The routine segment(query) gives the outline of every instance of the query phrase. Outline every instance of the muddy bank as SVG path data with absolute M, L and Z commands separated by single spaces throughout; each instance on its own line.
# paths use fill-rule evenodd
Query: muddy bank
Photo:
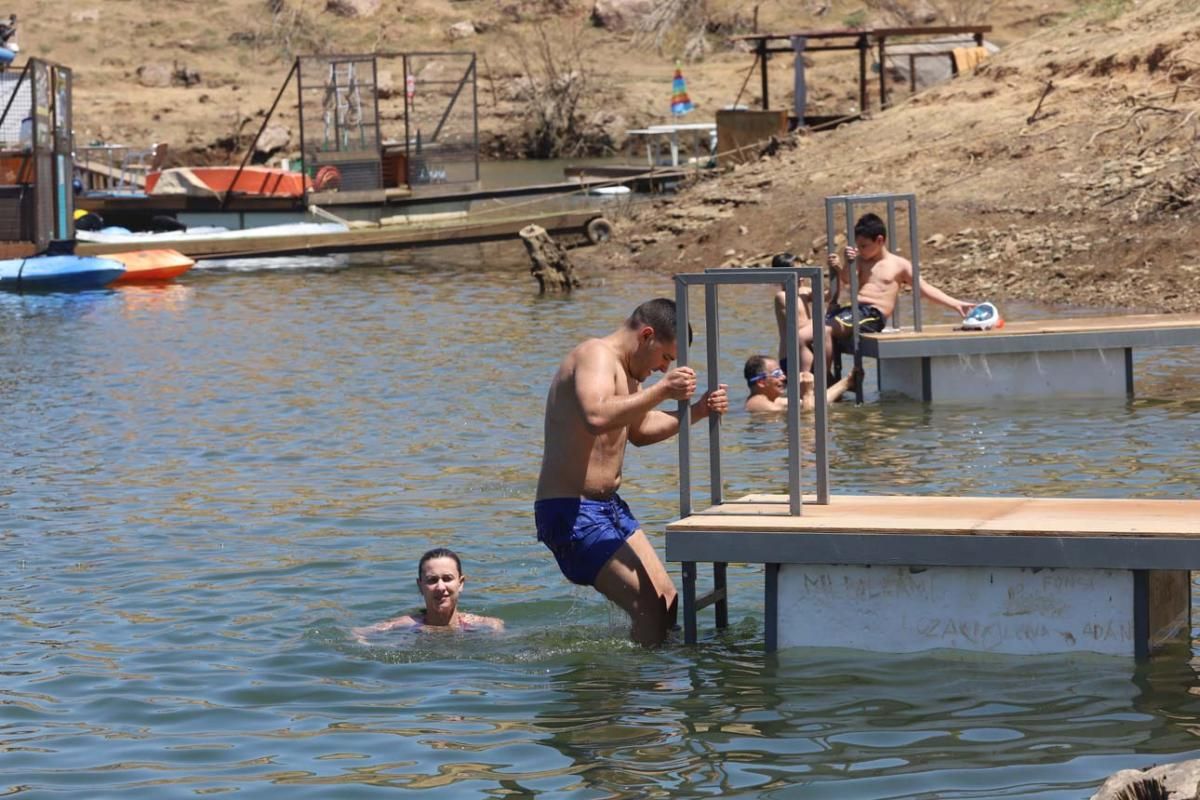
M 1194 30 L 1194 8 L 1184 1 L 1157 0 L 1102 25 L 1081 20 L 1004 50 L 978 69 L 864 121 L 822 133 L 796 135 L 756 161 L 699 182 L 675 196 L 641 205 L 621 220 L 615 244 L 580 255 L 590 269 L 637 268 L 672 272 L 751 263 L 788 250 L 816 264 L 824 260 L 824 196 L 909 191 L 918 195 L 922 276 L 960 297 L 1003 303 L 1010 300 L 1152 312 L 1200 311 L 1200 255 L 1189 243 L 1200 218 L 1200 41 Z

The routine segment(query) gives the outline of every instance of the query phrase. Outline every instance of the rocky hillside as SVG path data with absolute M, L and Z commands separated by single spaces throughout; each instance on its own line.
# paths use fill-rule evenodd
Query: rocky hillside
M 1000 301 L 1014 299 L 1150 311 L 1200 311 L 1200 256 L 1191 241 L 1200 221 L 1200 19 L 1193 0 L 1144 0 L 1132 6 L 1096 6 L 1015 42 L 971 73 L 920 94 L 870 120 L 784 141 L 778 152 L 694 187 L 672 199 L 639 209 L 623 228 L 622 251 L 611 250 L 597 259 L 675 271 L 713 265 L 753 263 L 783 249 L 823 260 L 824 240 L 823 196 L 849 193 L 916 192 L 920 211 L 923 274 L 959 297 Z
M 765 0 L 752 4 L 735 0 L 271 0 L 18 0 L 9 7 L 18 14 L 23 52 L 61 62 L 76 70 L 76 128 L 79 140 L 138 145 L 167 141 L 177 162 L 222 162 L 257 129 L 297 54 L 457 50 L 478 52 L 480 121 L 485 153 L 493 158 L 547 154 L 546 140 L 531 129 L 539 116 L 547 116 L 559 126 L 548 146 L 570 156 L 608 152 L 621 146 L 625 129 L 667 120 L 674 60 L 683 58 L 690 95 L 700 108 L 693 117 L 711 119 L 716 109 L 737 101 L 751 106 L 758 101 L 758 79 L 746 82 L 754 58 L 729 39 L 736 34 L 869 24 L 987 22 L 997 27 L 993 39 L 1006 44 L 1069 17 L 1082 0 L 954 0 L 865 0 Z M 815 112 L 844 110 L 856 101 L 854 56 L 822 57 L 810 75 L 809 100 Z M 783 100 L 790 94 L 789 70 L 776 67 L 771 97 Z M 285 96 L 279 117 L 296 138 L 294 94 Z M 384 112 L 396 114 L 397 98 Z
M 865 25 L 991 23 L 1001 51 L 969 74 L 920 93 L 862 122 L 786 140 L 771 155 L 636 211 L 621 224 L 619 242 L 586 255 L 596 266 L 677 269 L 750 261 L 783 249 L 818 258 L 823 246 L 822 196 L 852 192 L 913 191 L 920 199 L 925 275 L 959 295 L 1003 301 L 1009 298 L 1154 310 L 1195 309 L 1200 258 L 1189 244 L 1200 213 L 1200 20 L 1193 0 L 764 0 L 344 0 L 20 0 L 15 3 L 23 51 L 74 67 L 77 140 L 169 145 L 175 163 L 213 163 L 238 158 L 267 111 L 296 53 L 464 49 L 478 53 L 480 120 L 487 154 L 507 158 L 557 148 L 568 156 L 620 147 L 624 129 L 667 120 L 672 66 L 683 57 L 689 92 L 700 108 L 690 119 L 711 119 L 716 109 L 736 101 L 753 107 L 759 98 L 752 56 L 729 38 L 740 33 Z M 821 114 L 854 110 L 856 56 L 821 54 L 809 70 L 810 111 Z M 790 100 L 790 58 L 773 67 L 772 104 Z M 279 118 L 296 148 L 295 101 L 285 97 Z M 559 131 L 539 138 L 535 120 L 557 115 Z M 653 28 L 675 12 L 674 24 Z

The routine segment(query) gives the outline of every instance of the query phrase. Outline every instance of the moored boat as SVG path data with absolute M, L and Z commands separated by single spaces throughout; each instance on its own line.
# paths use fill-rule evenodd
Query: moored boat
M 125 272 L 113 283 L 120 284 L 163 281 L 170 280 L 188 271 L 195 264 L 194 260 L 173 249 L 152 249 L 148 250 L 129 251 L 105 254 L 105 258 L 116 260 L 125 266 Z
M 52 255 L 18 259 L 0 260 L 0 289 L 11 291 L 74 291 L 101 288 L 108 285 L 123 275 L 126 270 L 124 264 L 111 258 L 67 255 Z
M 145 192 L 150 195 L 222 195 L 229 192 L 246 195 L 284 197 L 303 197 L 311 183 L 303 173 L 258 166 L 240 168 L 233 166 L 213 166 L 209 167 L 182 167 L 147 173 L 145 181 Z

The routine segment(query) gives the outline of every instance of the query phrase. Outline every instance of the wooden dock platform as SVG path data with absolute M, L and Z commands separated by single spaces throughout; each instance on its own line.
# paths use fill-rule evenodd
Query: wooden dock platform
M 567 165 L 564 169 L 564 176 L 587 189 L 593 189 L 606 185 L 622 185 L 630 187 L 633 191 L 647 193 L 666 191 L 675 187 L 684 181 L 713 170 L 709 167 L 652 167 L 633 165 Z
M 234 237 L 191 237 L 184 235 L 169 239 L 153 239 L 154 248 L 172 249 L 196 259 L 214 258 L 240 258 L 398 249 L 468 244 L 515 239 L 522 228 L 529 224 L 538 224 L 553 235 L 575 235 L 585 237 L 588 223 L 602 215 L 596 210 L 547 214 L 533 214 L 510 218 L 489 217 L 487 221 L 454 221 L 431 224 L 414 223 L 350 229 L 343 231 L 293 235 L 254 235 L 250 233 Z M 75 250 L 80 255 L 100 255 L 128 250 L 137 246 L 129 241 L 115 242 L 80 242 Z
M 963 330 L 954 324 L 926 325 L 921 332 L 906 330 L 861 335 L 860 346 L 863 355 L 878 359 L 880 391 L 926 401 L 978 402 L 986 400 L 1056 396 L 1132 396 L 1134 392 L 1132 350 L 1200 344 L 1200 314 L 1150 314 L 1142 315 L 1066 318 L 1008 322 L 1003 328 L 984 331 Z
M 696 641 L 697 610 L 715 603 L 719 627 L 727 617 L 725 563 L 765 564 L 766 647 L 835 646 L 890 652 L 908 652 L 946 647 L 990 652 L 1023 653 L 1089 652 L 1144 657 L 1169 637 L 1188 630 L 1190 610 L 1189 570 L 1200 569 L 1200 500 L 1175 500 L 833 495 L 827 505 L 805 502 L 801 516 L 790 516 L 787 495 L 750 495 L 688 516 L 666 526 L 666 559 L 683 563 L 685 638 Z M 702 599 L 696 596 L 696 564 L 714 563 L 715 590 Z

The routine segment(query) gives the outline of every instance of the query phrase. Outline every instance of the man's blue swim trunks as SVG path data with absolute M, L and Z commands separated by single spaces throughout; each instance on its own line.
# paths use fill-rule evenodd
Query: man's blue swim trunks
M 564 576 L 574 583 L 591 586 L 600 570 L 631 535 L 642 527 L 625 503 L 616 493 L 606 501 L 580 498 L 550 498 L 536 501 L 534 507 L 537 538 L 552 551 Z

